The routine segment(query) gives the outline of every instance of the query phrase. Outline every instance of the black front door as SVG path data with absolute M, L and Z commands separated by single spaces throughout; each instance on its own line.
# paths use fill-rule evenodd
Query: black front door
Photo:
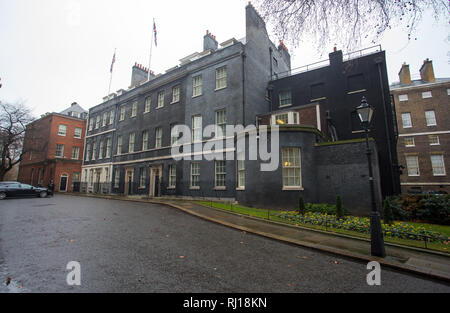
M 66 191 L 67 185 L 67 177 L 65 176 L 61 176 L 60 183 L 60 191 Z
M 155 197 L 158 197 L 159 195 L 159 181 L 160 179 L 159 174 L 159 170 L 157 170 L 155 174 L 155 180 L 154 189 L 154 193 Z

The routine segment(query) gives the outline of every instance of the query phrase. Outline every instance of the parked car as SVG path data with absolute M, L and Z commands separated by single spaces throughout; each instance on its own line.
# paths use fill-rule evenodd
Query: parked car
M 51 190 L 47 188 L 38 187 L 34 187 L 30 185 L 17 182 L 1 182 L 0 187 L 0 201 L 8 197 L 24 197 L 31 196 L 44 198 L 48 196 L 53 194 Z

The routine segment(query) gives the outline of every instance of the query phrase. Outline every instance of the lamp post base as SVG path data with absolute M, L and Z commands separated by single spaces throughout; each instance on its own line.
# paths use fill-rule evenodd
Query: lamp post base
M 386 256 L 382 231 L 380 217 L 378 212 L 372 212 L 370 216 L 370 220 L 371 240 L 371 255 L 374 256 L 380 257 L 384 257 Z

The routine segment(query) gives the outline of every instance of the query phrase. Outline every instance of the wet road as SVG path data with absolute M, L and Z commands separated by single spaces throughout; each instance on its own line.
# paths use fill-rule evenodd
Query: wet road
M 172 208 L 159 205 L 63 195 L 50 198 L 11 199 L 0 201 L 0 292 L 450 292 L 450 286 L 404 273 L 382 269 L 381 286 L 367 286 L 365 275 L 369 272 L 365 264 L 264 238 L 202 220 Z M 66 282 L 66 264 L 71 261 L 78 261 L 81 266 L 81 286 L 68 286 Z M 8 287 L 4 282 L 10 276 L 12 280 Z

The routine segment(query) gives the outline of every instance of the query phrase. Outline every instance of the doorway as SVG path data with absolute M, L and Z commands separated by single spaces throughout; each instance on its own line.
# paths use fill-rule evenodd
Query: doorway
M 150 189 L 149 196 L 152 197 L 158 197 L 162 194 L 160 193 L 161 189 L 161 183 L 162 169 L 162 165 L 157 165 L 159 166 L 155 166 L 151 167 L 150 184 Z
M 129 195 L 133 193 L 133 179 L 134 169 L 127 169 L 126 171 L 125 180 L 124 193 L 125 195 Z
M 60 182 L 59 189 L 60 192 L 65 192 L 67 191 L 67 187 L 68 175 L 64 174 L 62 174 L 60 178 Z

